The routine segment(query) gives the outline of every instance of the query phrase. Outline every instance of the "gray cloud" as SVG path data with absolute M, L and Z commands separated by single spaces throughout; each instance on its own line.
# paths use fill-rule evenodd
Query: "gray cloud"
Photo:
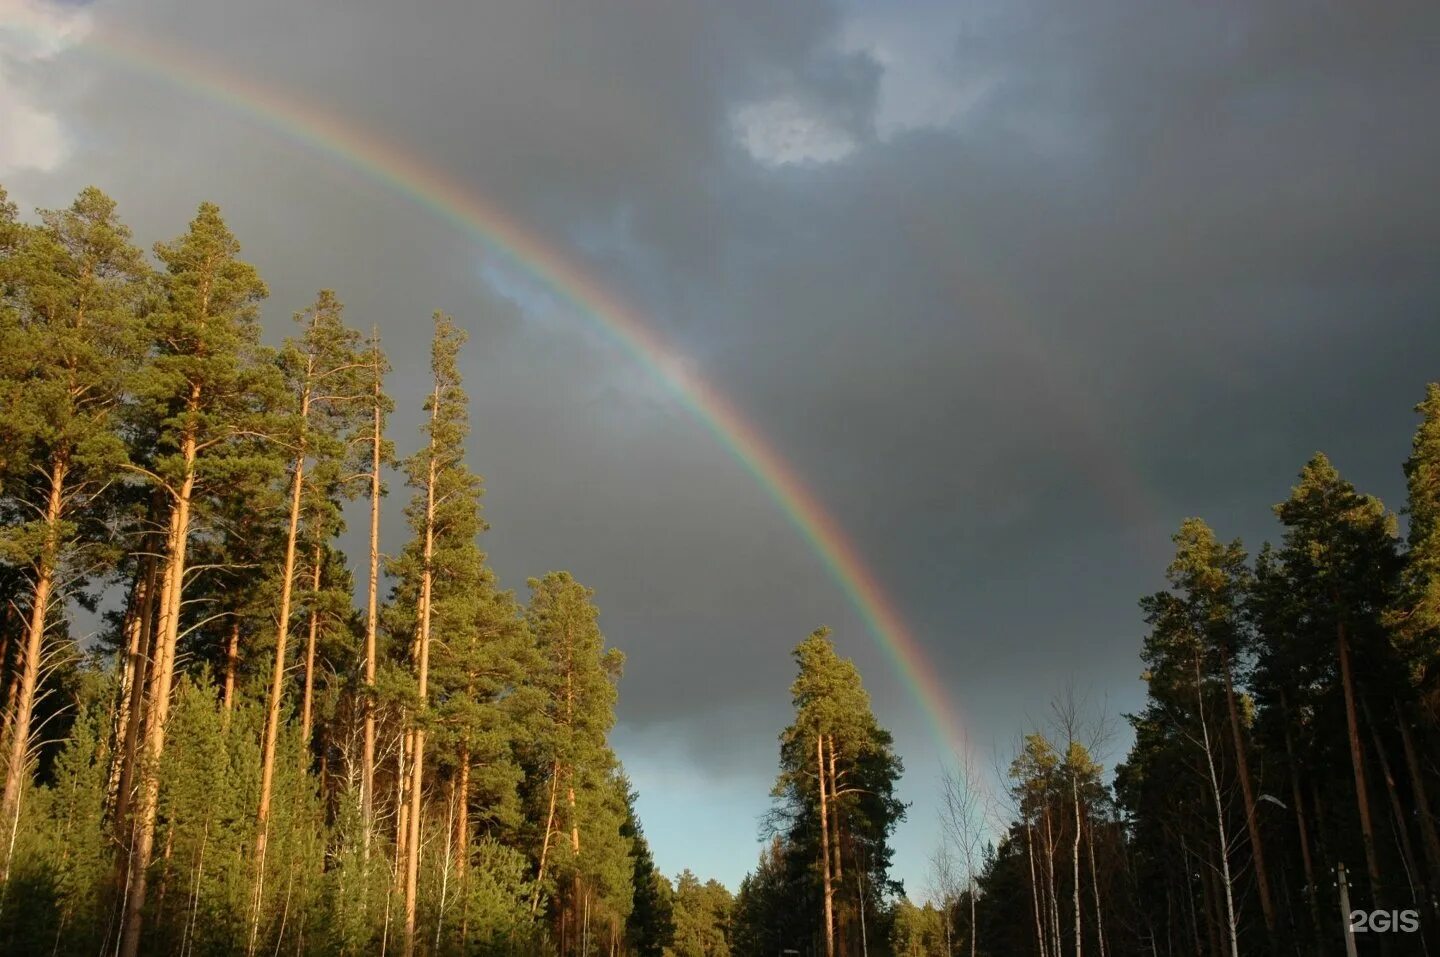
M 903 608 L 983 750 L 1011 733 L 1069 674 L 1124 708 L 1136 698 L 1137 596 L 1158 586 L 1171 527 L 1195 512 L 1258 545 L 1303 458 L 1323 446 L 1358 480 L 1398 506 L 1410 418 L 1440 343 L 1440 196 L 1433 187 L 1440 137 L 1431 115 L 1440 87 L 1427 44 L 1440 26 L 1433 4 L 1076 5 L 574 4 L 161 4 L 101 0 L 89 9 L 101 37 L 110 23 L 304 96 L 454 173 L 573 255 L 640 309 L 787 453 Z M 834 624 L 910 758 L 915 820 L 901 840 L 922 867 L 934 749 L 906 689 L 822 567 L 755 483 L 644 369 L 573 310 L 533 290 L 515 267 L 401 199 L 212 101 L 80 50 L 25 65 L 28 103 L 63 119 L 72 154 L 54 171 L 13 173 L 9 186 L 22 200 L 57 205 L 88 180 L 111 189 L 147 240 L 177 233 L 199 198 L 219 200 L 273 287 L 272 330 L 321 285 L 338 287 L 358 323 L 380 322 L 395 356 L 399 443 L 413 444 L 430 309 L 449 308 L 473 331 L 467 371 L 474 404 L 473 461 L 488 478 L 489 549 L 506 583 L 558 566 L 597 586 L 607 632 L 631 655 L 620 710 L 629 763 L 687 760 L 701 773 L 766 785 L 787 707 L 788 647 L 818 622 Z M 733 879 L 751 854 L 714 864 Z M 386 540 L 397 548 L 404 534 L 392 513 Z

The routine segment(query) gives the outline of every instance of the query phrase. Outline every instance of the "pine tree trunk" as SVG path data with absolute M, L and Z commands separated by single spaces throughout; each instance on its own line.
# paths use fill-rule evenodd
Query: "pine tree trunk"
M 234 704 L 234 696 L 238 669 L 240 622 L 238 614 L 232 623 L 226 647 L 225 673 L 222 698 L 223 712 L 223 727 L 228 730 Z
M 574 781 L 574 767 L 569 770 L 570 779 L 567 791 L 571 825 L 571 844 L 574 855 L 578 858 L 581 848 L 581 838 Z
M 405 728 L 401 733 L 396 755 L 396 765 L 395 788 L 396 792 L 395 863 L 393 878 L 394 889 L 398 892 L 403 892 L 408 835 L 408 804 L 407 791 L 409 782 L 408 759 L 411 748 L 411 731 Z
M 542 843 L 542 852 L 540 856 L 536 885 L 532 902 L 531 911 L 532 915 L 536 912 L 545 874 L 548 853 L 554 823 L 557 799 L 559 778 L 559 767 L 558 762 L 552 763 L 550 796 L 545 828 Z
M 1367 702 L 1360 698 L 1363 714 L 1371 735 L 1371 739 L 1381 771 L 1405 870 L 1413 902 L 1418 904 L 1420 900 L 1419 872 L 1413 846 L 1406 821 L 1406 816 L 1401 806 L 1398 790 L 1389 760 Z
M 153 853 L 159 791 L 159 762 L 164 750 L 186 566 L 192 496 L 194 491 L 197 445 L 194 432 L 186 432 L 181 443 L 182 479 L 175 499 L 166 545 L 167 558 L 160 593 L 160 618 L 156 634 L 154 659 L 148 677 L 144 748 L 137 758 L 140 777 L 135 835 L 129 861 L 129 875 L 122 921 L 121 942 L 118 957 L 138 957 L 150 860 Z M 193 386 L 188 405 L 192 411 L 198 407 L 201 390 Z
M 379 354 L 377 345 L 374 354 L 374 388 L 370 488 L 370 524 L 366 630 L 364 648 L 364 674 L 365 688 L 362 757 L 362 814 L 364 859 L 368 862 L 374 829 L 374 777 L 376 728 L 374 690 L 376 675 L 376 640 L 378 628 L 379 532 L 381 491 L 382 413 L 380 386 Z
M 309 614 L 308 631 L 305 659 L 301 719 L 302 739 L 307 749 L 311 746 L 313 726 L 314 671 L 318 634 L 319 613 L 317 607 L 312 607 Z M 313 562 L 312 593 L 317 599 L 322 582 L 322 546 L 316 543 L 313 553 Z
M 1408 774 L 1411 784 L 1412 796 L 1420 826 L 1422 841 L 1429 870 L 1431 889 L 1431 910 L 1433 914 L 1435 895 L 1440 894 L 1440 843 L 1424 780 L 1425 772 L 1417 757 L 1408 715 L 1397 702 L 1394 711 L 1399 728 Z
M 253 858 L 254 869 L 249 950 L 253 953 L 261 920 L 268 839 L 268 827 L 284 687 L 285 666 L 293 593 L 297 543 L 303 494 L 306 451 L 302 430 L 302 439 L 293 464 L 286 541 L 282 567 L 275 647 L 262 748 L 260 793 L 256 817 L 256 834 Z M 302 424 L 307 421 L 309 408 L 309 387 L 302 393 L 300 413 Z
M 1306 894 L 1310 913 L 1312 933 L 1318 938 L 1322 931 L 1318 899 L 1318 890 L 1315 879 L 1309 832 L 1306 819 L 1295 746 L 1290 723 L 1291 715 L 1286 696 L 1281 692 L 1281 724 L 1283 729 L 1294 809 L 1296 817 L 1298 836 L 1306 885 Z
M 134 779 L 146 706 L 146 695 L 150 674 L 156 654 L 158 633 L 156 612 L 160 604 L 158 551 L 164 543 L 155 541 L 153 532 L 147 547 L 151 553 L 147 557 L 137 650 L 129 662 L 130 681 L 133 688 L 131 708 L 127 714 L 123 732 L 124 740 L 119 756 L 120 774 L 112 820 L 117 834 L 123 834 L 129 821 L 134 793 Z M 125 874 L 124 870 L 117 875 L 120 884 L 124 884 Z M 132 839 L 128 834 L 123 842 L 129 848 Z M 152 511 L 158 512 L 158 506 L 152 502 Z
M 1196 957 L 1203 957 L 1205 947 L 1200 933 L 1199 920 L 1196 908 L 1195 893 L 1190 876 L 1192 866 L 1198 867 L 1201 877 L 1203 898 L 1208 902 L 1208 894 L 1202 872 L 1206 864 L 1189 851 L 1187 842 L 1182 836 L 1181 841 L 1182 859 L 1184 863 L 1185 882 L 1182 891 L 1190 921 L 1191 938 L 1194 946 Z M 1207 915 L 1206 925 L 1211 945 L 1211 953 L 1218 953 L 1218 949 L 1215 945 L 1213 925 L 1209 920 Z
M 1263 843 L 1260 832 L 1246 745 L 1239 716 L 1233 685 L 1232 668 L 1228 649 L 1222 648 L 1222 662 L 1227 708 L 1246 813 L 1246 823 L 1252 851 L 1258 895 L 1268 936 L 1273 939 L 1276 932 L 1276 920 L 1264 855 Z
M 105 813 L 106 820 L 115 822 L 120 802 L 121 783 L 125 772 L 126 740 L 132 711 L 137 707 L 139 697 L 137 679 L 140 673 L 139 661 L 145 636 L 143 616 L 147 598 L 147 570 L 152 564 L 148 558 L 141 558 L 137 564 L 130 592 L 131 598 L 124 624 L 125 645 L 122 650 L 118 669 L 120 685 L 112 733 L 113 745 L 106 792 Z
M 64 503 L 66 464 L 61 460 L 52 465 L 45 515 L 46 538 L 38 561 L 29 617 L 19 670 L 20 680 L 10 732 L 7 767 L 3 795 L 0 799 L 0 820 L 4 821 L 5 861 L 0 883 L 8 882 L 13 846 L 19 823 L 22 792 L 25 786 L 30 762 L 31 726 L 45 633 L 59 548 L 59 529 Z
M 412 733 L 410 805 L 406 854 L 404 955 L 410 957 L 414 954 L 422 803 L 425 729 L 418 721 Z M 417 643 L 417 695 L 420 709 L 427 708 L 428 676 L 433 570 L 437 464 L 432 436 L 426 487 L 426 503 Z M 437 385 L 432 403 L 432 424 L 438 415 L 440 404 L 440 393 Z
M 826 789 L 826 768 L 823 750 L 823 735 L 817 734 L 817 776 L 820 806 L 823 868 L 823 897 L 826 952 L 826 957 L 834 957 L 835 949 L 833 909 L 833 894 L 830 849 L 830 834 L 828 818 L 829 812 Z
M 836 887 L 843 889 L 844 885 L 840 832 L 836 756 L 833 735 L 827 735 L 826 740 L 828 756 L 829 792 L 832 806 L 830 815 L 831 831 L 831 844 L 833 852 L 833 880 Z M 842 956 L 846 953 L 848 941 L 848 931 L 845 911 L 836 909 L 837 948 Z M 863 909 L 864 902 L 857 897 L 857 905 Z
M 470 847 L 469 818 L 468 814 L 470 793 L 470 752 L 468 740 L 462 740 L 459 750 L 458 761 L 457 801 L 455 831 L 455 865 L 457 872 L 463 873 L 468 865 Z
M 1371 906 L 1378 911 L 1385 908 L 1377 851 L 1367 788 L 1363 753 L 1358 726 L 1357 702 L 1351 665 L 1348 639 L 1343 622 L 1337 626 L 1337 647 L 1346 709 L 1347 731 L 1355 785 L 1357 804 L 1372 895 Z M 1382 935 L 1381 946 L 1385 947 Z
M 1223 940 L 1225 935 L 1218 903 L 1218 897 L 1215 887 L 1215 867 L 1207 861 L 1201 860 L 1200 870 L 1206 927 L 1210 945 L 1210 953 L 1215 956 L 1224 953 Z

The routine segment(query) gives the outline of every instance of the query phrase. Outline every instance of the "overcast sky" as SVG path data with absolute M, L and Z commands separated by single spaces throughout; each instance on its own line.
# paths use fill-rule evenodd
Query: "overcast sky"
M 470 2 L 105 0 L 89 3 L 0 0 L 0 178 L 23 207 L 64 205 L 86 183 L 110 191 L 144 244 L 179 233 L 201 200 L 217 201 L 272 289 L 265 322 L 274 341 L 320 286 L 337 288 L 356 325 L 379 324 L 394 365 L 395 437 L 403 453 L 415 446 L 432 309 L 450 310 L 472 334 L 464 366 L 474 407 L 470 462 L 487 477 L 488 552 L 506 586 L 560 567 L 596 588 L 606 635 L 628 655 L 614 742 L 639 792 L 642 820 L 662 870 L 690 868 L 734 886 L 752 865 L 789 703 L 790 647 L 821 623 L 857 663 L 906 763 L 896 873 L 922 894 L 943 754 L 917 705 L 842 590 L 758 483 L 667 387 L 584 314 L 552 296 L 526 270 L 395 191 L 188 83 L 174 69 L 183 59 L 259 80 L 444 170 L 562 251 L 637 311 L 766 435 L 844 528 L 909 624 L 986 765 L 1070 681 L 1115 713 L 1138 706 L 1139 596 L 1159 586 L 1174 527 L 1196 513 L 1253 546 L 1276 533 L 1269 513 L 1310 453 L 1324 448 L 1347 475 L 1398 509 L 1414 404 L 1440 372 L 1439 4 L 1416 3 L 894 2 Z M 385 546 L 397 550 L 405 536 L 397 507 L 385 519 Z M 139 43 L 162 54 L 143 64 L 116 53 Z

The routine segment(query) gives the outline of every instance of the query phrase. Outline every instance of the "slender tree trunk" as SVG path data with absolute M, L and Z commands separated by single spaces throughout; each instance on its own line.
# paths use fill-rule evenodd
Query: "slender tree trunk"
M 1202 901 L 1205 912 L 1207 933 L 1210 941 L 1210 953 L 1215 956 L 1224 953 L 1223 941 L 1225 934 L 1222 925 L 1223 919 L 1219 911 L 1218 894 L 1215 887 L 1216 879 L 1216 867 L 1202 858 L 1200 862 L 1200 871 L 1202 887 Z
M 137 564 L 131 591 L 130 605 L 124 623 L 125 646 L 122 650 L 119 664 L 120 688 L 115 715 L 113 734 L 114 744 L 107 783 L 105 810 L 106 820 L 115 821 L 120 803 L 120 790 L 126 762 L 126 740 L 132 711 L 137 708 L 141 686 L 136 682 L 140 673 L 139 658 L 142 653 L 145 634 L 143 616 L 147 598 L 146 590 L 147 568 L 151 563 L 148 558 L 141 558 Z
M 292 469 L 286 541 L 282 567 L 276 637 L 261 759 L 261 784 L 256 819 L 256 834 L 253 861 L 255 871 L 251 915 L 249 951 L 253 953 L 256 944 L 262 909 L 270 808 L 283 697 L 286 657 L 293 593 L 297 543 L 303 494 L 306 453 L 303 431 Z M 303 425 L 308 418 L 310 396 L 308 384 L 301 397 L 300 417 Z
M 1232 881 L 1228 857 L 1229 842 L 1224 817 L 1224 808 L 1204 706 L 1199 661 L 1196 665 L 1196 688 L 1197 710 L 1202 732 L 1202 739 L 1211 788 L 1215 804 L 1215 818 L 1225 906 L 1224 915 L 1231 957 L 1239 957 L 1236 916 L 1233 896 Z
M 833 735 L 826 735 L 826 748 L 828 755 L 829 794 L 831 801 L 830 817 L 831 831 L 831 845 L 833 853 L 833 880 L 835 887 L 844 889 L 842 857 L 842 847 L 840 837 L 839 807 L 835 745 Z M 837 910 L 837 948 L 843 957 L 848 945 L 846 916 L 844 910 Z M 863 901 L 858 901 L 859 906 L 863 909 Z
M 1431 909 L 1433 914 L 1434 896 L 1440 893 L 1440 840 L 1432 812 L 1424 779 L 1425 771 L 1418 760 L 1408 713 L 1397 702 L 1394 711 L 1399 728 L 1413 799 L 1422 836 L 1422 842 L 1429 871 L 1431 888 Z
M 1247 828 L 1252 850 L 1258 895 L 1268 936 L 1273 940 L 1276 932 L 1276 918 L 1265 861 L 1263 843 L 1259 827 L 1246 743 L 1241 724 L 1233 686 L 1232 667 L 1228 648 L 1222 648 L 1222 664 L 1228 714 L 1245 808 Z
M 1090 866 L 1092 888 L 1095 910 L 1095 920 L 1097 940 L 1098 957 L 1106 957 L 1103 913 L 1101 905 L 1101 895 L 1094 849 L 1094 825 L 1092 820 L 1087 827 L 1087 848 Z
M 463 873 L 469 861 L 470 841 L 468 812 L 470 793 L 470 752 L 468 740 L 462 740 L 459 750 L 458 761 L 457 801 L 455 827 L 455 852 L 454 861 L 457 872 Z
M 1348 639 L 1343 621 L 1337 627 L 1337 647 L 1346 709 L 1347 729 L 1361 829 L 1372 896 L 1372 908 L 1384 909 L 1385 905 L 1365 773 L 1363 752 L 1358 727 L 1357 701 L 1351 665 Z M 1382 935 L 1381 946 L 1386 949 Z
M 1075 942 L 1075 957 L 1081 957 L 1083 948 L 1083 927 L 1081 901 L 1080 866 L 1081 813 L 1078 795 L 1078 783 L 1076 769 L 1072 766 L 1070 771 L 1072 794 L 1073 821 L 1075 830 L 1072 843 L 1072 895 L 1074 918 Z
M 581 848 L 581 838 L 574 781 L 574 767 L 569 769 L 568 796 L 568 802 L 571 824 L 571 844 L 574 855 L 578 858 Z
M 1192 867 L 1195 867 L 1202 883 L 1203 900 L 1208 901 L 1208 893 L 1204 879 L 1204 869 L 1206 863 L 1190 852 L 1186 841 L 1182 836 L 1181 840 L 1182 858 L 1185 864 L 1186 879 L 1183 889 L 1191 926 L 1191 935 L 1196 957 L 1203 957 L 1204 947 L 1200 932 L 1193 882 L 1190 876 Z M 1206 925 L 1210 940 L 1212 953 L 1218 953 L 1219 949 L 1214 938 L 1214 927 L 1207 914 Z
M 1422 887 L 1418 882 L 1419 874 L 1416 858 L 1405 815 L 1400 802 L 1398 789 L 1387 754 L 1367 702 L 1361 697 L 1362 712 L 1371 733 L 1371 738 L 1384 780 L 1386 793 L 1393 819 L 1395 831 L 1402 857 L 1413 902 L 1419 904 Z
M 400 735 L 396 755 L 396 774 L 395 779 L 396 801 L 396 846 L 393 879 L 394 890 L 403 894 L 404 878 L 406 870 L 408 832 L 408 805 L 407 790 L 409 781 L 408 764 L 408 757 L 411 747 L 411 732 L 405 728 Z
M 1291 714 L 1286 697 L 1282 691 L 1281 697 L 1282 721 L 1292 795 L 1298 831 L 1298 838 L 1306 884 L 1306 893 L 1310 913 L 1313 938 L 1318 941 L 1323 935 L 1309 833 L 1304 808 L 1297 755 L 1290 723 Z
M 302 740 L 308 750 L 311 744 L 313 727 L 314 670 L 318 637 L 319 613 L 318 608 L 312 606 L 309 616 L 304 673 L 301 720 Z M 322 582 L 322 545 L 316 544 L 313 550 L 313 562 L 312 593 L 317 599 Z
M 182 479 L 175 499 L 167 543 L 167 557 L 160 595 L 160 621 L 157 629 L 155 654 L 150 669 L 143 753 L 137 758 L 141 776 L 134 843 L 129 863 L 130 872 L 122 921 L 122 934 L 118 957 L 138 957 L 150 861 L 153 851 L 159 792 L 159 762 L 164 750 L 186 565 L 192 497 L 194 491 L 197 444 L 194 432 L 186 432 L 181 441 Z M 188 405 L 193 412 L 199 405 L 200 389 L 193 386 Z
M 823 895 L 826 951 L 826 957 L 834 957 L 835 947 L 833 909 L 833 894 L 830 849 L 830 833 L 828 819 L 829 810 L 826 789 L 826 769 L 823 748 L 823 735 L 817 733 L 817 779 L 819 787 L 819 794 L 821 821 L 823 872 Z
M 549 803 L 536 883 L 532 900 L 531 913 L 534 914 L 538 908 L 538 902 L 544 879 L 548 853 L 555 817 L 559 778 L 559 762 L 553 762 L 551 772 L 551 785 Z
M 223 712 L 223 726 L 227 731 L 233 710 L 239 655 L 239 639 L 241 624 L 237 613 L 232 623 L 226 646 L 226 663 L 222 698 Z
M 12 630 L 13 606 L 8 603 L 0 610 L 0 676 L 7 676 L 11 673 L 10 654 L 12 643 Z M 10 702 L 9 687 L 9 681 L 0 681 L 0 709 L 7 710 Z M 4 730 L 8 735 L 8 727 Z
M 151 554 L 146 557 L 146 570 L 137 649 L 129 664 L 132 688 L 132 705 L 127 714 L 124 726 L 124 740 L 120 755 L 120 772 L 113 818 L 116 834 L 124 834 L 129 821 L 134 792 L 134 780 L 146 707 L 146 693 L 157 650 L 158 629 L 156 612 L 160 603 L 158 591 L 160 573 L 158 557 L 154 553 L 165 544 L 154 540 L 156 536 L 152 532 L 148 548 Z M 123 871 L 117 875 L 120 884 L 124 884 L 126 875 Z M 129 848 L 133 838 L 127 834 L 124 843 Z M 152 510 L 158 512 L 158 506 L 152 503 Z M 128 871 L 128 860 L 123 864 Z
M 1026 833 L 1026 845 L 1030 876 L 1035 927 L 1039 957 L 1047 957 L 1046 936 L 1041 914 L 1042 910 L 1040 886 L 1037 876 L 1035 863 L 1033 827 L 1027 821 L 1025 825 Z
M 1045 863 L 1046 886 L 1051 935 L 1051 950 L 1057 957 L 1061 954 L 1063 946 L 1058 901 L 1058 885 L 1055 873 L 1055 862 L 1056 842 L 1049 811 L 1048 802 L 1043 811 L 1046 850 Z
M 433 592 L 433 567 L 437 463 L 432 435 L 427 477 L 419 619 L 417 634 L 417 695 L 420 709 L 426 709 L 428 694 L 428 675 L 432 596 Z M 412 733 L 409 833 L 407 844 L 405 892 L 405 920 L 404 957 L 410 957 L 414 954 L 422 805 L 425 728 L 418 720 Z M 440 410 L 440 393 L 437 385 L 432 402 L 432 425 Z
M 381 385 L 377 329 L 372 336 L 376 344 L 372 356 L 374 364 L 372 441 L 370 485 L 370 523 L 366 629 L 364 647 L 364 676 L 365 686 L 362 758 L 362 811 L 364 859 L 368 862 L 374 829 L 374 776 L 376 727 L 374 693 L 376 674 L 376 641 L 378 624 L 379 546 L 380 501 L 381 497 L 382 417 Z
M 3 796 L 0 800 L 0 817 L 4 823 L 5 863 L 0 883 L 8 882 L 14 838 L 19 825 L 22 793 L 26 783 L 30 761 L 31 727 L 45 634 L 59 548 L 59 534 L 65 495 L 66 463 L 57 460 L 50 471 L 50 486 L 44 518 L 47 535 L 36 566 L 36 575 L 20 668 L 21 675 L 11 728 Z
M 976 957 L 978 940 L 978 927 L 976 917 L 977 902 L 976 897 L 976 886 L 972 880 L 969 890 L 970 944 L 970 957 Z

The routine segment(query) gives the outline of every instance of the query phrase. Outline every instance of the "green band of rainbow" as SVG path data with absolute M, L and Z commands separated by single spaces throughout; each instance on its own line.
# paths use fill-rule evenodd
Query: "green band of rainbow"
M 470 188 L 418 156 L 308 104 L 288 90 L 282 92 L 174 48 L 106 27 L 81 40 L 84 47 L 129 69 L 219 102 L 404 196 L 503 255 L 605 329 L 617 343 L 671 388 L 676 396 L 762 486 L 812 548 L 860 614 L 895 671 L 920 706 L 937 742 L 947 753 L 958 754 L 964 745 L 961 720 L 921 647 L 848 536 L 798 475 L 730 401 L 686 366 L 636 311 L 610 292 L 577 261 Z M 0 27 L 42 33 L 51 28 L 38 17 L 21 23 L 0 20 Z

